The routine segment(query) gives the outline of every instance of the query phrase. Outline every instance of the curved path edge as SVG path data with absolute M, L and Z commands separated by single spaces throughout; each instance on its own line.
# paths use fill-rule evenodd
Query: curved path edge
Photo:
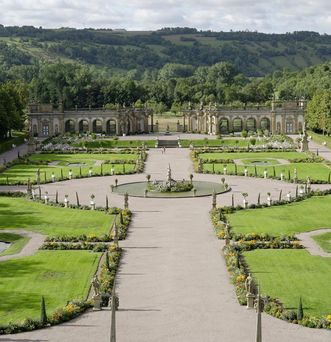
M 310 254 L 316 256 L 327 257 L 331 257 L 331 253 L 325 252 L 312 237 L 318 235 L 329 232 L 331 232 L 331 228 L 322 228 L 317 230 L 296 234 L 297 238 L 301 241 L 301 243 Z
M 1 256 L 0 257 L 0 262 L 24 257 L 33 255 L 34 254 L 39 250 L 40 246 L 44 243 L 45 237 L 45 236 L 39 233 L 34 232 L 25 230 L 23 229 L 9 229 L 5 230 L 0 230 L 0 233 L 11 233 L 19 235 L 30 238 L 30 239 L 22 249 L 19 253 Z

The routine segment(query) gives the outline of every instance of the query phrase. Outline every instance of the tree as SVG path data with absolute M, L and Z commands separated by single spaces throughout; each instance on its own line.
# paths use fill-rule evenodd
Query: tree
M 325 134 L 326 133 L 329 135 L 331 132 L 331 90 L 324 90 L 320 91 L 313 96 L 312 100 L 308 103 L 306 115 L 306 119 L 308 127 L 314 130 L 321 131 Z

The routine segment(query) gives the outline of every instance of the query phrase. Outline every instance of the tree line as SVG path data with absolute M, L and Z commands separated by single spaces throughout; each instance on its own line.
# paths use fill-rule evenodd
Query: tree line
M 210 103 L 243 108 L 254 104 L 269 105 L 273 97 L 282 100 L 292 100 L 302 98 L 312 100 L 307 112 L 307 123 L 313 130 L 329 132 L 331 75 L 331 62 L 305 69 L 299 72 L 280 71 L 261 78 L 250 78 L 241 73 L 233 64 L 225 62 L 217 63 L 211 66 L 203 66 L 195 67 L 189 65 L 169 63 L 157 71 L 146 70 L 141 78 L 137 79 L 134 74 L 113 74 L 104 69 L 75 63 L 68 63 L 58 62 L 53 64 L 41 63 L 28 66 L 25 73 L 16 75 L 16 79 L 24 79 L 25 83 L 13 80 L 5 83 L 1 86 L 1 118 L 1 138 L 5 137 L 9 130 L 22 128 L 22 112 L 28 102 L 52 103 L 56 106 L 61 102 L 66 109 L 91 107 L 95 108 L 105 106 L 109 108 L 120 106 L 132 106 L 141 107 L 146 105 L 158 113 L 170 110 L 176 112 L 189 107 L 200 107 L 202 102 L 205 106 Z
M 8 82 L 0 85 L 0 141 L 10 137 L 12 130 L 22 130 L 24 126 L 25 115 L 25 111 L 28 101 L 28 89 L 27 84 L 19 81 L 14 82 Z

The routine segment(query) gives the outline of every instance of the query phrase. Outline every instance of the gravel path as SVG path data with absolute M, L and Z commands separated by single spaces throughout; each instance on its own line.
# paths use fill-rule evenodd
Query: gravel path
M 19 253 L 15 254 L 0 256 L 0 262 L 3 261 L 20 258 L 33 255 L 37 252 L 39 248 L 43 243 L 45 239 L 45 236 L 41 234 L 35 232 L 23 230 L 24 229 L 10 229 L 6 230 L 1 230 L 0 232 L 3 233 L 11 233 L 20 235 L 26 237 L 30 238 L 26 245 L 25 245 Z
M 208 213 L 211 206 L 211 197 L 180 199 L 133 198 L 129 197 L 129 206 L 133 213 L 133 220 L 126 240 L 119 243 L 125 249 L 118 274 L 117 290 L 120 300 L 120 308 L 117 314 L 117 340 L 121 342 L 174 342 L 255 341 L 256 314 L 238 304 L 221 252 L 222 242 L 215 237 Z M 48 329 L 8 336 L 0 337 L 0 341 L 23 341 L 104 342 L 109 341 L 110 323 L 110 311 L 100 312 L 90 312 L 71 322 Z M 43 191 L 47 190 L 53 197 L 58 189 L 60 200 L 67 193 L 73 202 L 77 190 L 82 203 L 88 205 L 90 193 L 94 193 L 97 205 L 103 205 L 107 194 L 111 205 L 123 206 L 123 197 L 114 193 L 110 193 L 110 184 L 114 184 L 115 176 L 82 179 L 48 184 L 42 187 Z M 174 178 L 182 179 L 192 173 L 192 166 L 189 157 L 189 151 L 184 149 L 168 149 L 164 155 L 158 150 L 150 150 L 145 174 L 117 176 L 119 183 L 139 181 L 144 181 L 147 173 L 154 178 L 166 177 L 167 163 L 171 164 Z M 296 186 L 285 182 L 235 176 L 225 178 L 234 191 L 216 196 L 219 205 L 231 204 L 231 194 L 235 193 L 235 201 L 240 204 L 242 200 L 241 192 L 248 192 L 250 204 L 257 201 L 257 192 L 261 192 L 261 200 L 265 200 L 267 192 L 271 192 L 273 197 L 277 198 L 281 189 L 285 195 L 288 190 L 294 192 Z M 284 322 L 263 313 L 263 330 L 264 342 L 326 342 L 331 340 L 331 331 L 310 329 Z M 194 180 L 220 181 L 222 176 L 195 174 Z M 324 188 L 330 186 L 318 186 Z
M 301 243 L 307 250 L 311 255 L 326 257 L 331 257 L 331 253 L 325 252 L 319 245 L 312 237 L 318 235 L 329 232 L 331 232 L 331 228 L 322 228 L 324 229 L 320 229 L 308 232 L 301 233 L 296 235 L 301 242 Z

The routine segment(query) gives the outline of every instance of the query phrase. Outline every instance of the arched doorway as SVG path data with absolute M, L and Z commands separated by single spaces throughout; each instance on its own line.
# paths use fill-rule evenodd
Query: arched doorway
M 270 131 L 270 120 L 267 118 L 262 118 L 260 122 L 261 130 L 263 131 L 267 130 Z
M 116 121 L 112 119 L 113 120 L 108 120 L 107 122 L 106 129 L 107 135 L 116 135 Z
M 233 131 L 236 132 L 241 132 L 243 130 L 242 119 L 240 118 L 237 118 L 233 119 Z
M 256 129 L 256 120 L 253 118 L 248 118 L 246 121 L 246 130 L 248 131 L 252 131 L 253 133 Z
M 221 118 L 219 122 L 219 132 L 222 134 L 228 134 L 229 132 L 229 122 L 227 118 Z
M 65 132 L 68 133 L 74 133 L 75 131 L 75 122 L 72 120 L 67 120 L 65 123 Z
M 93 122 L 93 133 L 102 133 L 102 121 L 98 119 L 95 119 Z
M 89 130 L 89 124 L 87 120 L 81 120 L 79 123 L 79 133 L 87 133 Z

